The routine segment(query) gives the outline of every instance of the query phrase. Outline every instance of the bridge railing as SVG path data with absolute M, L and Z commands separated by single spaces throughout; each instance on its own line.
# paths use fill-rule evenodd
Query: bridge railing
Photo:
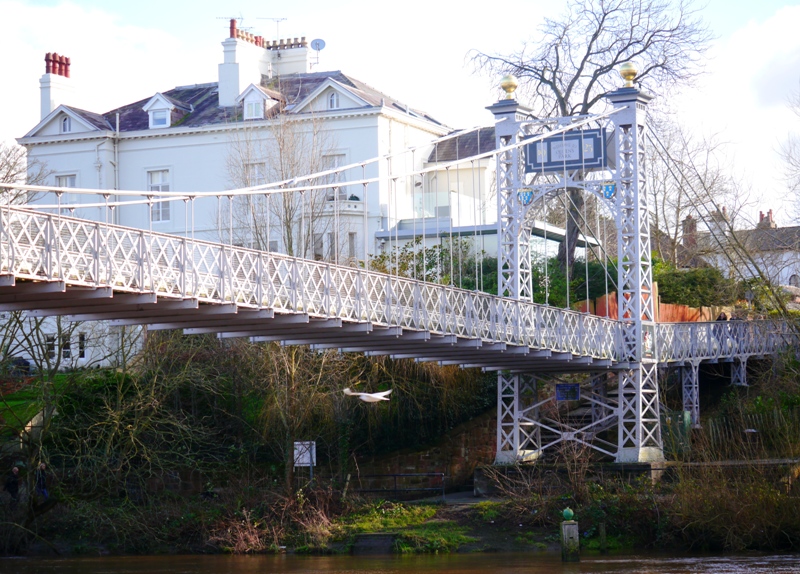
M 766 320 L 748 321 L 733 320 L 728 321 L 685 323 L 657 323 L 656 346 L 657 358 L 659 362 L 671 362 L 689 360 L 710 360 L 745 355 L 759 355 L 772 354 L 792 344 L 796 344 L 797 335 L 785 320 Z
M 209 242 L 6 206 L 0 209 L 0 272 L 31 280 L 63 280 L 74 286 L 110 286 L 125 292 L 154 292 L 163 297 L 194 298 L 207 303 L 235 303 L 243 307 L 270 308 L 283 313 L 306 313 L 312 316 L 395 326 L 441 334 L 612 360 L 618 359 L 619 327 L 617 321 L 566 310 L 360 269 Z

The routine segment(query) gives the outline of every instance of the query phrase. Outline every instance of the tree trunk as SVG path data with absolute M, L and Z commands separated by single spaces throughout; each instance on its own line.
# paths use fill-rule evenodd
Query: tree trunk
M 582 220 L 582 212 L 584 201 L 582 190 L 578 188 L 572 188 L 568 190 L 569 198 L 569 204 L 567 210 L 565 240 L 560 243 L 557 255 L 558 264 L 562 271 L 568 270 L 571 276 L 575 260 L 575 251 Z

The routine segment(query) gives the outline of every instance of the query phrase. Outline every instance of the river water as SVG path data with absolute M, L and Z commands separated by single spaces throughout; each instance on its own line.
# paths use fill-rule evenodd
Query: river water
M 682 574 L 800 573 L 800 555 L 698 555 L 684 556 L 654 555 L 584 556 L 580 563 L 563 564 L 558 553 L 528 553 L 524 554 L 464 554 L 429 556 L 386 556 L 372 557 L 350 556 L 310 557 L 289 555 L 273 556 L 146 556 L 54 559 L 0 558 L 0 573 L 21 574 L 260 574 L 270 573 L 387 574 L 457 574 L 555 574 L 559 573 Z

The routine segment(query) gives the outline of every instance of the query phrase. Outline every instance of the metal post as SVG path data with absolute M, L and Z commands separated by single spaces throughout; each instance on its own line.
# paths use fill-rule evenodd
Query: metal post
M 683 409 L 690 412 L 692 428 L 700 428 L 699 386 L 698 369 L 699 371 L 699 361 L 691 361 L 689 365 L 680 368 L 681 374 L 683 398 Z
M 748 386 L 746 372 L 747 356 L 743 356 L 739 357 L 735 357 L 731 367 L 731 384 L 734 386 Z
M 619 372 L 618 448 L 616 462 L 639 462 L 663 460 L 663 447 L 661 438 L 659 397 L 654 339 L 655 335 L 649 215 L 644 164 L 645 158 L 646 107 L 652 97 L 633 87 L 625 87 L 606 96 L 617 110 L 613 117 L 615 128 L 615 147 L 617 154 L 616 188 L 618 243 L 618 300 L 619 318 L 622 323 L 621 360 L 630 364 L 630 368 Z

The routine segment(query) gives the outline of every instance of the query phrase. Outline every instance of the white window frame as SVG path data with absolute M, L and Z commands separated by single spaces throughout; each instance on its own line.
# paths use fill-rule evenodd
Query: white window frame
M 333 187 L 326 190 L 326 200 L 331 201 L 335 201 L 337 189 L 338 191 L 338 198 L 340 201 L 348 199 L 348 189 L 346 185 L 335 185 L 345 180 L 345 171 L 329 174 L 325 178 L 325 183 Z M 323 171 L 339 168 L 347 164 L 347 154 L 336 152 L 327 154 L 322 156 Z
M 265 113 L 265 107 L 263 99 L 255 99 L 247 100 L 247 99 L 243 102 L 244 110 L 244 120 L 251 120 L 264 119 Z
M 170 127 L 171 122 L 170 121 L 171 109 L 153 109 L 149 111 L 149 125 L 150 129 L 158 129 Z
M 48 360 L 54 360 L 56 357 L 56 334 L 49 334 L 45 336 L 46 353 Z
M 146 189 L 149 191 L 170 191 L 171 187 L 171 172 L 169 168 L 153 168 L 146 171 Z M 150 215 L 152 223 L 162 223 L 169 222 L 171 217 L 171 202 L 167 201 L 154 202 L 150 206 Z M 152 178 L 156 174 L 160 174 L 157 182 Z
M 247 186 L 251 186 L 260 185 L 266 183 L 266 164 L 263 162 L 250 162 L 245 165 L 247 180 Z
M 350 231 L 348 234 L 348 259 L 355 259 L 357 256 L 357 232 Z
M 60 133 L 64 134 L 72 132 L 72 119 L 69 115 L 64 115 L 60 120 Z
M 55 186 L 62 188 L 73 188 L 77 187 L 77 173 L 65 173 L 61 174 L 55 175 Z
M 83 359 L 86 357 L 86 334 L 82 332 L 78 334 L 78 358 Z
M 339 93 L 335 91 L 331 91 L 328 96 L 327 101 L 328 105 L 328 109 L 340 109 L 340 98 Z

